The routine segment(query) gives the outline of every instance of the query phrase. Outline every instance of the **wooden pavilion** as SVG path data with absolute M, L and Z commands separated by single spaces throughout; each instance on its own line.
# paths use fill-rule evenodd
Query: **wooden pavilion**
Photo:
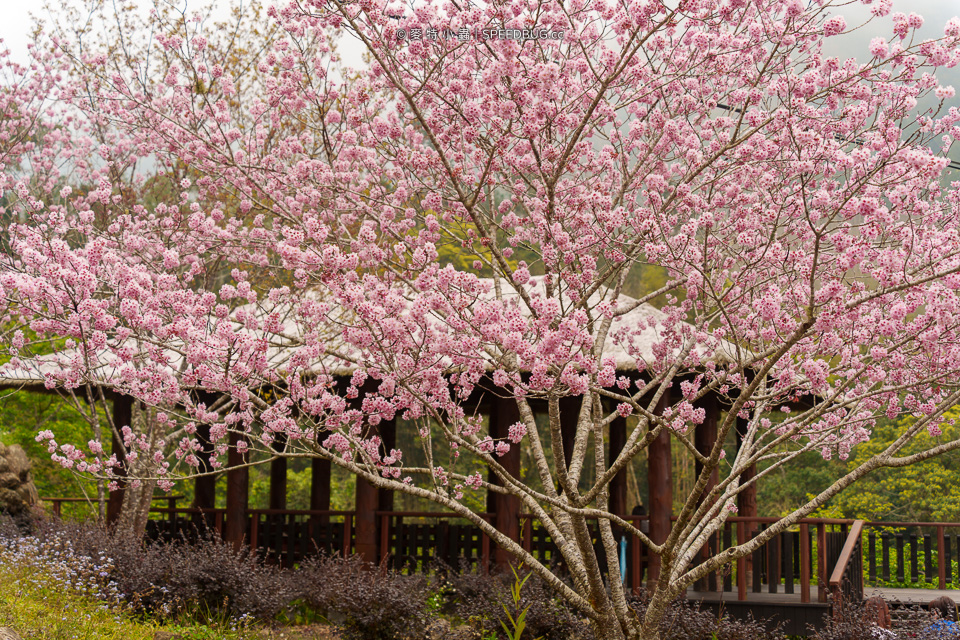
M 240 435 L 231 434 L 226 474 L 225 510 L 216 510 L 216 477 L 209 466 L 210 446 L 200 451 L 201 464 L 212 474 L 196 477 L 192 510 L 215 515 L 225 539 L 239 546 L 258 536 L 251 521 L 249 503 L 249 472 L 245 457 L 235 448 Z M 637 359 L 654 360 L 654 343 L 659 339 L 656 327 L 667 315 L 649 304 L 642 304 L 624 295 L 617 302 L 631 309 L 617 320 L 620 326 L 646 327 L 629 338 L 629 345 L 608 337 L 604 352 L 613 357 L 619 374 L 629 376 L 634 383 L 644 377 L 638 372 Z M 667 538 L 671 525 L 673 494 L 671 435 L 664 431 L 649 446 L 647 460 L 648 502 L 646 506 L 650 537 L 657 543 Z M 352 551 L 369 560 L 379 560 L 385 553 L 381 514 L 394 512 L 393 492 L 379 489 L 358 477 L 351 526 Z M 520 420 L 517 405 L 507 393 L 500 393 L 489 376 L 476 388 L 467 405 L 488 417 L 489 431 L 492 438 L 506 438 L 508 426 Z M 518 542 L 524 535 L 519 498 L 490 492 L 486 508 L 493 525 Z M 108 356 L 97 371 L 98 383 L 112 398 L 114 425 L 126 425 L 131 423 L 133 398 L 115 391 L 110 381 L 116 374 L 117 362 Z M 316 513 L 331 513 L 331 462 L 319 457 L 313 459 L 309 511 Z M 55 354 L 33 370 L 22 368 L 0 372 L 1 387 L 49 391 L 44 384 L 43 369 L 58 366 Z M 719 399 L 709 395 L 700 402 L 707 418 L 694 431 L 696 450 L 707 454 L 715 442 L 722 409 Z M 287 459 L 279 456 L 270 461 L 269 511 L 277 513 L 287 510 Z M 560 419 L 564 450 L 568 464 L 572 455 L 581 399 L 577 396 L 561 399 Z M 620 471 L 609 486 L 612 512 L 622 516 L 632 516 L 633 505 L 627 505 L 627 471 Z M 612 460 L 620 453 L 627 439 L 627 419 L 617 418 L 609 425 L 607 460 Z M 738 497 L 739 516 L 751 518 L 757 515 L 755 484 L 751 484 Z M 396 446 L 396 420 L 384 420 L 376 427 L 386 452 Z M 498 461 L 510 474 L 520 475 L 520 448 L 514 447 Z M 110 494 L 106 519 L 115 521 L 123 500 L 123 488 Z M 267 356 L 278 365 L 290 356 L 290 346 L 274 345 Z M 325 362 L 326 371 L 334 370 L 344 382 L 353 372 L 344 362 Z M 513 559 L 507 551 L 497 548 L 492 551 L 494 564 L 504 567 Z M 655 579 L 659 571 L 658 558 L 652 557 L 647 568 L 648 579 Z M 659 413 L 672 402 L 669 388 L 656 408 Z M 121 461 L 124 457 L 124 447 L 114 438 L 113 451 Z M 542 278 L 531 279 L 530 291 L 544 288 Z M 545 401 L 530 400 L 535 411 L 546 411 Z M 602 301 L 602 293 L 596 293 L 589 303 L 594 306 Z M 198 432 L 199 439 L 209 445 L 209 433 Z M 745 421 L 738 420 L 738 436 L 746 427 Z M 283 440 L 276 441 L 272 446 L 282 453 Z M 726 343 L 721 351 L 732 353 L 735 347 Z M 520 309 L 519 298 L 514 292 L 512 301 Z M 717 356 L 703 353 L 701 358 L 708 360 Z M 572 304 L 565 297 L 562 304 Z

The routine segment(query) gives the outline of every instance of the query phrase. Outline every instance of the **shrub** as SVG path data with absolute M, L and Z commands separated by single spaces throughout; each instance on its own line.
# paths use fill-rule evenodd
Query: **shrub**
M 893 617 L 892 629 L 888 631 L 879 629 L 861 604 L 848 605 L 843 606 L 836 616 L 825 616 L 823 627 L 812 634 L 811 640 L 895 640 L 899 639 L 920 640 L 941 640 L 958 637 L 954 633 L 938 628 L 935 624 L 937 618 L 926 609 L 918 605 L 898 608 L 892 611 Z
M 431 594 L 427 580 L 418 574 L 409 576 L 387 571 L 383 566 L 377 567 L 364 562 L 356 556 L 346 559 L 338 557 L 318 556 L 304 561 L 295 574 L 299 585 L 299 593 L 305 604 L 343 627 L 345 638 L 360 640 L 390 640 L 407 638 L 421 640 L 425 637 L 430 618 L 427 601 Z
M 786 636 L 777 628 L 769 630 L 764 622 L 752 619 L 742 620 L 725 615 L 719 618 L 711 612 L 702 610 L 696 605 L 682 599 L 672 602 L 661 619 L 660 626 L 662 637 L 668 640 L 785 640 Z M 645 594 L 630 600 L 631 607 L 641 619 L 646 612 L 647 602 Z
M 20 538 L 18 545 L 33 543 L 48 554 L 57 550 L 68 550 L 73 554 L 97 561 L 97 574 L 103 586 L 98 596 L 122 603 L 136 612 L 149 613 L 162 619 L 176 617 L 186 613 L 196 618 L 220 619 L 224 617 L 265 620 L 273 618 L 297 597 L 290 572 L 263 564 L 246 549 L 235 551 L 233 547 L 212 536 L 202 536 L 195 542 L 158 543 L 150 545 L 123 535 L 113 535 L 98 526 L 53 520 L 37 523 L 34 536 Z M 5 534 L 10 541 L 11 530 L 6 527 Z

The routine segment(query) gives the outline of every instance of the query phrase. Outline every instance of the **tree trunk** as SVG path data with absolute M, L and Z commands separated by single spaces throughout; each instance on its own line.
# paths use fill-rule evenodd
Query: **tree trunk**
M 124 485 L 122 502 L 114 529 L 115 533 L 141 539 L 144 535 L 157 481 L 142 480 L 129 482 Z M 131 403 L 128 415 L 123 415 L 135 432 L 146 434 L 151 444 L 155 443 L 158 438 L 155 416 L 156 410 L 143 407 L 140 403 Z M 139 457 L 132 459 L 125 457 L 125 474 L 132 478 L 153 476 L 152 470 L 145 465 Z
M 612 614 L 607 617 L 603 618 L 595 622 L 593 626 L 594 637 L 598 640 L 627 640 L 627 636 L 621 626 L 615 615 Z
M 144 535 L 152 500 L 157 482 L 144 480 L 137 487 L 132 483 L 126 486 L 123 498 L 123 503 L 114 529 L 115 533 L 139 539 Z

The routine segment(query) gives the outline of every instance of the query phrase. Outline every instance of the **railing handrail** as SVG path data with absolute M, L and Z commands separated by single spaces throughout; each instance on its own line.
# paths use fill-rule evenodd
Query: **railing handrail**
M 849 525 L 861 523 L 861 529 L 867 527 L 905 528 L 909 527 L 950 528 L 960 528 L 960 522 L 927 522 L 919 521 L 903 522 L 881 521 L 867 521 L 860 519 L 828 518 L 808 518 L 797 519 L 791 526 L 804 524 Z M 356 510 L 271 509 L 248 508 L 244 511 L 249 514 L 270 515 L 304 515 L 339 516 L 356 515 Z M 376 510 L 375 515 L 379 517 L 386 516 L 420 518 L 465 518 L 454 512 L 428 511 L 398 511 Z M 782 521 L 779 517 L 767 517 L 730 516 L 724 521 L 732 523 L 741 523 L 773 524 Z M 200 510 L 206 512 L 224 511 L 225 507 L 194 507 L 152 507 L 151 512 L 196 512 Z M 60 502 L 89 502 L 87 498 L 40 497 L 41 501 Z M 641 522 L 650 520 L 650 514 L 642 515 L 621 515 L 621 519 L 630 522 Z M 157 501 L 183 499 L 182 495 L 174 496 L 154 496 L 152 500 Z M 528 519 L 537 520 L 537 515 L 529 513 L 521 513 L 517 516 L 522 520 Z M 495 516 L 491 511 L 476 514 L 487 519 Z M 674 515 L 671 520 L 677 520 Z
M 409 517 L 416 518 L 456 518 L 467 519 L 463 515 L 453 512 L 417 511 L 397 511 L 377 510 L 374 515 L 381 516 Z M 482 518 L 489 519 L 494 517 L 496 513 L 490 512 L 479 512 L 475 513 Z M 527 514 L 519 514 L 519 518 L 531 517 Z
M 298 510 L 276 509 L 246 509 L 245 513 L 249 515 L 303 515 L 326 516 L 353 516 L 357 513 L 353 511 L 317 510 Z M 214 513 L 227 511 L 226 507 L 201 507 L 192 506 L 188 507 L 151 507 L 150 513 Z
M 856 546 L 860 540 L 863 527 L 865 523 L 863 520 L 856 520 L 851 528 L 829 581 L 831 588 L 839 588 L 842 582 Z
M 94 497 L 87 498 L 85 497 L 41 497 L 38 499 L 42 501 L 59 502 L 96 502 L 98 498 Z M 171 500 L 183 499 L 184 495 L 165 496 L 161 495 L 152 497 L 152 501 Z
M 290 509 L 247 509 L 245 513 L 256 515 L 304 515 L 327 516 L 352 516 L 356 515 L 356 510 L 330 510 Z

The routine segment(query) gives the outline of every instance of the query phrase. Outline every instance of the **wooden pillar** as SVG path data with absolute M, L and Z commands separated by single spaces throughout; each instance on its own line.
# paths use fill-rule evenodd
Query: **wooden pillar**
M 194 481 L 195 490 L 193 506 L 200 509 L 214 509 L 216 505 L 216 475 L 204 475 L 196 477 Z M 209 425 L 199 425 L 197 432 L 197 437 L 203 448 L 196 453 L 201 462 L 198 471 L 206 473 L 212 471 L 210 463 L 212 452 L 212 443 L 210 442 Z M 214 523 L 214 513 L 205 514 L 200 518 L 196 519 L 196 523 L 202 522 L 208 527 L 212 527 Z
M 382 443 L 382 455 L 387 456 L 391 450 L 396 448 L 396 420 L 384 420 L 377 426 Z M 392 490 L 380 489 L 378 492 L 378 510 L 383 511 L 394 511 L 394 493 Z
M 129 426 L 132 420 L 133 398 L 127 395 L 113 394 L 113 422 L 117 431 L 121 430 L 123 426 Z M 114 524 L 119 517 L 122 507 L 124 496 L 124 483 L 118 480 L 119 489 L 109 493 L 106 515 L 107 524 Z M 125 450 L 116 434 L 111 434 L 112 448 L 112 453 L 116 455 L 118 461 L 125 462 Z M 126 475 L 125 468 L 116 470 L 119 475 Z
M 312 458 L 311 494 L 310 499 L 310 510 L 326 511 L 330 510 L 331 498 L 331 464 L 330 460 L 320 457 Z
M 354 527 L 355 525 L 355 552 L 368 562 L 378 562 L 377 545 L 376 512 L 379 506 L 379 498 L 377 488 L 364 479 L 357 476 L 356 482 Z
M 702 399 L 699 406 L 705 410 L 704 422 L 696 427 L 694 435 L 694 442 L 696 450 L 705 457 L 709 456 L 716 442 L 718 436 L 719 408 L 715 395 L 711 394 Z M 707 484 L 701 497 L 708 495 L 718 482 L 719 469 L 713 469 Z M 696 477 L 699 478 L 704 466 L 697 460 L 695 467 Z
M 288 466 L 286 457 L 279 457 L 270 462 L 270 477 L 269 508 L 281 510 L 286 509 L 287 503 L 287 470 Z M 285 436 L 279 434 L 272 445 L 274 451 L 279 452 L 283 450 L 285 443 Z
M 758 513 L 757 504 L 757 491 L 756 482 L 739 493 L 737 500 L 738 511 L 738 515 L 742 517 L 757 517 Z M 749 421 L 746 419 L 738 417 L 736 425 L 738 449 L 741 445 L 743 436 L 747 433 Z M 753 479 L 756 475 L 756 466 L 752 465 L 741 475 L 740 480 L 741 485 Z
M 488 511 L 494 512 L 494 524 L 499 531 L 515 541 L 520 542 L 520 530 L 519 525 L 520 503 L 519 497 L 488 492 Z M 491 402 L 490 421 L 490 435 L 495 439 L 507 439 L 509 426 L 520 420 L 519 410 L 513 396 L 503 397 L 494 397 Z M 512 444 L 509 452 L 496 460 L 511 476 L 520 477 L 520 446 Z M 512 554 L 498 546 L 495 552 L 494 560 L 498 568 L 507 569 L 513 559 Z M 491 471 L 489 475 L 491 484 L 500 484 L 499 478 Z
M 756 518 L 758 514 L 756 492 L 756 484 L 754 483 L 739 493 L 737 497 L 737 515 L 743 517 Z M 748 430 L 749 421 L 744 418 L 736 417 L 736 424 L 737 444 L 738 450 L 742 445 L 743 438 Z M 746 584 L 753 584 L 753 554 L 745 556 L 744 571 Z M 756 476 L 756 465 L 751 465 L 740 476 L 740 485 L 751 480 Z M 757 524 L 753 522 L 745 522 L 743 528 L 745 540 L 751 539 L 757 531 Z
M 694 435 L 694 444 L 697 452 L 705 457 L 709 457 L 718 437 L 719 407 L 715 395 L 711 393 L 698 403 L 699 407 L 705 410 L 704 421 L 696 427 Z M 702 590 L 715 591 L 723 584 L 719 580 L 719 574 L 713 572 L 705 580 L 701 580 L 695 583 L 695 589 Z M 719 550 L 719 532 L 699 551 L 700 561 L 705 561 Z M 715 468 L 711 473 L 698 501 L 701 505 L 717 483 L 719 475 L 719 469 Z M 695 465 L 696 481 L 699 481 L 704 465 L 698 461 Z
M 615 475 L 610 484 L 610 497 L 609 508 L 613 514 L 622 516 L 628 515 L 627 502 L 627 469 L 623 468 Z M 609 450 L 608 465 L 613 463 L 620 454 L 625 446 L 627 435 L 627 424 L 625 418 L 619 417 L 609 424 Z
M 246 456 L 237 449 L 238 444 L 246 440 L 240 433 L 230 432 L 229 439 L 226 502 L 226 517 L 225 540 L 230 543 L 238 550 L 242 547 L 247 529 L 247 513 L 249 497 L 249 468 L 239 466 L 247 462 Z
M 664 542 L 667 538 L 671 529 L 672 504 L 673 500 L 672 489 L 672 470 L 671 437 L 669 429 L 664 429 L 651 443 L 648 450 L 648 474 L 650 538 L 656 544 Z M 653 591 L 660 574 L 660 558 L 651 552 L 648 576 L 648 590 Z M 661 415 L 671 403 L 670 391 L 668 388 L 663 394 L 655 409 L 655 414 Z
M 578 396 L 569 396 L 559 399 L 560 424 L 564 457 L 567 467 L 569 468 L 572 458 L 575 442 L 580 410 L 582 405 L 582 397 Z

